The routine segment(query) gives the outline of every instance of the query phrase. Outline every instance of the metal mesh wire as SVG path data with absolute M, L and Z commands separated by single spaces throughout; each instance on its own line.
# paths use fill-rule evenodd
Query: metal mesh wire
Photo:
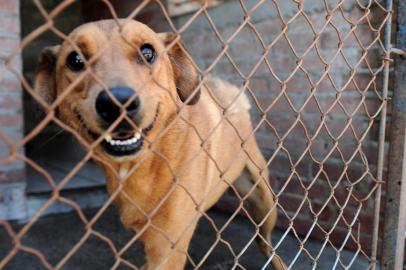
M 160 1 L 143 1 L 127 17 L 134 18 L 152 3 L 159 7 L 165 21 L 177 38 L 167 46 L 167 51 L 180 39 L 200 76 L 200 81 L 194 92 L 205 86 L 210 93 L 208 82 L 211 75 L 221 74 L 225 66 L 230 70 L 228 78 L 239 87 L 239 95 L 246 94 L 251 101 L 254 127 L 249 137 L 242 137 L 227 114 L 232 105 L 217 104 L 223 112 L 223 118 L 207 136 L 199 136 L 199 129 L 177 114 L 154 141 L 148 142 L 151 153 L 161 158 L 170 167 L 170 160 L 153 147 L 174 123 L 181 121 L 190 126 L 200 138 L 201 150 L 195 154 L 205 153 L 218 169 L 218 174 L 238 198 L 233 213 L 222 226 L 218 228 L 211 216 L 201 210 L 202 201 L 194 201 L 193 196 L 179 179 L 193 161 L 186 162 L 180 170 L 172 170 L 174 183 L 153 211 L 144 214 L 147 222 L 123 247 L 117 247 L 111 239 L 94 227 L 107 209 L 119 195 L 124 197 L 140 211 L 138 204 L 124 189 L 127 179 L 123 179 L 93 216 L 86 215 L 77 202 L 60 194 L 62 190 L 88 161 L 92 159 L 111 168 L 109 163 L 95 155 L 95 149 L 107 134 L 124 119 L 132 122 L 124 112 L 96 141 L 90 143 L 74 128 L 57 117 L 56 109 L 73 90 L 77 82 L 87 76 L 98 82 L 109 93 L 108 87 L 92 68 L 92 64 L 107 50 L 109 44 L 86 61 L 86 70 L 50 105 L 42 99 L 23 75 L 11 63 L 30 43 L 44 33 L 50 31 L 80 51 L 76 44 L 54 25 L 54 20 L 75 1 L 63 0 L 52 11 L 47 11 L 39 1 L 34 1 L 37 11 L 43 15 L 45 22 L 21 40 L 20 45 L 6 57 L 0 75 L 10 71 L 19 79 L 28 95 L 45 108 L 46 116 L 17 143 L 0 127 L 0 139 L 9 147 L 9 153 L 0 160 L 2 165 L 20 161 L 43 175 L 52 190 L 52 194 L 33 216 L 17 230 L 9 221 L 3 219 L 0 223 L 12 240 L 12 245 L 0 262 L 0 268 L 5 268 L 19 252 L 35 255 L 46 269 L 62 269 L 90 237 L 95 237 L 108 244 L 115 259 L 112 269 L 126 266 L 131 269 L 140 269 L 140 265 L 136 265 L 124 255 L 148 228 L 154 228 L 158 233 L 166 234 L 152 222 L 154 216 L 176 188 L 180 188 L 190 195 L 201 218 L 207 220 L 216 233 L 216 240 L 202 259 L 196 260 L 185 250 L 188 262 L 195 269 L 201 268 L 216 246 L 221 243 L 226 245 L 234 257 L 229 269 L 251 269 L 238 261 L 257 236 L 261 237 L 258 231 L 261 224 L 255 222 L 241 196 L 224 177 L 229 167 L 223 170 L 204 145 L 223 121 L 229 123 L 241 139 L 240 152 L 250 155 L 244 147 L 247 140 L 255 135 L 266 157 L 266 165 L 270 171 L 279 221 L 277 226 L 283 233 L 274 244 L 273 255 L 262 267 L 268 270 L 272 258 L 291 236 L 297 247 L 288 258 L 283 258 L 289 268 L 301 269 L 297 262 L 299 256 L 307 256 L 315 268 L 326 247 L 332 248 L 336 256 L 331 258 L 335 268 L 350 269 L 358 257 L 366 258 L 371 269 L 375 267 L 379 239 L 378 234 L 381 185 L 384 176 L 385 132 L 388 92 L 382 81 L 387 74 L 391 60 L 388 44 L 383 35 L 385 26 L 390 25 L 392 12 L 382 1 L 349 1 L 359 12 L 355 16 L 347 7 L 348 1 L 321 1 L 316 15 L 308 13 L 305 1 L 290 1 L 292 12 L 285 17 L 286 4 L 279 1 L 227 1 L 238 5 L 242 21 L 235 20 L 235 27 L 226 33 L 216 23 L 217 19 L 206 1 L 196 11 L 176 23 L 167 12 L 166 5 Z M 86 229 L 83 235 L 56 264 L 52 262 L 39 250 L 31 247 L 22 240 L 54 202 L 65 204 L 75 210 Z M 71 134 L 85 147 L 86 154 L 59 183 L 43 168 L 21 150 L 51 122 Z M 255 226 L 256 232 L 240 251 L 235 251 L 229 241 L 222 238 L 222 233 L 235 219 L 237 213 L 242 213 Z M 209 57 L 195 59 L 194 52 L 201 43 L 192 41 L 198 36 L 188 31 L 198 20 L 205 21 L 206 40 L 204 50 L 212 51 Z M 273 34 L 263 32 L 263 27 L 252 19 L 267 5 L 271 6 L 280 25 L 272 27 Z M 265 93 L 259 93 L 257 77 L 259 73 L 272 78 L 273 84 Z M 244 39 L 246 33 L 257 42 L 238 51 L 238 39 Z M 314 237 L 320 239 L 321 247 L 317 252 L 309 252 L 307 244 Z M 117 24 L 121 25 L 113 5 L 107 0 L 103 0 Z M 349 246 L 353 251 L 350 261 L 344 261 L 340 255 Z M 292 29 L 301 32 L 306 42 L 296 39 L 298 35 L 291 35 Z M 143 161 L 139 161 L 130 170 L 130 174 L 138 169 Z M 178 240 L 164 235 L 175 248 Z M 323 43 L 332 45 L 327 56 Z M 240 51 L 250 54 L 246 59 L 239 56 Z M 362 217 L 366 212 L 370 214 L 370 222 Z M 294 89 L 295 80 L 299 80 L 299 89 Z M 312 169 L 311 175 L 305 170 L 309 165 Z M 178 108 L 179 113 L 188 106 L 184 105 Z M 339 242 L 332 236 L 339 234 Z M 379 127 L 379 118 L 384 122 Z M 151 78 L 157 85 L 161 83 Z

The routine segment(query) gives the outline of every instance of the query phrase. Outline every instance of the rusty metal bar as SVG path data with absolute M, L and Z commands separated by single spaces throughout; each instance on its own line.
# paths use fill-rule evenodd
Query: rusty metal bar
M 375 194 L 374 203 L 374 217 L 372 241 L 372 253 L 371 251 L 372 270 L 375 270 L 377 265 L 377 259 L 379 239 L 379 223 L 381 219 L 380 214 L 382 194 L 382 189 L 383 171 L 385 160 L 385 140 L 387 121 L 387 105 L 388 95 L 389 75 L 390 61 L 385 61 L 385 65 L 383 75 L 383 83 L 382 98 L 384 101 L 384 105 L 381 112 L 381 117 L 379 125 L 379 143 L 377 169 L 377 179 L 379 182 L 378 187 Z M 390 13 L 385 25 L 384 41 L 385 59 L 390 59 L 391 53 L 391 44 L 392 22 L 392 13 Z M 393 0 L 386 0 L 386 9 L 392 12 L 393 8 Z
M 402 269 L 404 257 L 406 208 L 406 110 L 406 58 L 400 56 L 395 59 L 395 79 L 393 98 L 393 106 L 391 132 L 391 142 L 389 157 L 389 170 L 385 202 L 386 200 L 385 215 L 381 267 L 383 270 L 396 269 Z M 396 43 L 396 47 L 402 49 L 406 48 L 406 0 L 399 0 L 397 7 L 397 21 L 398 25 Z

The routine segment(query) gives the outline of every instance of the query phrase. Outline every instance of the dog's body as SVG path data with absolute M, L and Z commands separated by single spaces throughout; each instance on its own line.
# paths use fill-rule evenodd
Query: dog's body
M 274 255 L 273 264 L 278 270 L 285 268 L 279 257 L 272 253 L 270 235 L 276 221 L 276 209 L 268 179 L 268 170 L 255 140 L 250 119 L 248 99 L 239 89 L 221 80 L 212 78 L 206 79 L 199 93 L 195 94 L 198 82 L 190 62 L 176 44 L 167 53 L 162 49 L 172 41 L 166 40 L 159 44 L 159 36 L 142 24 L 132 21 L 125 21 L 118 36 L 113 33 L 118 29 L 114 21 L 104 21 L 95 25 L 100 29 L 113 29 L 112 40 L 121 39 L 125 33 L 137 30 L 137 38 L 146 39 L 146 35 L 160 58 L 155 63 L 151 61 L 151 77 L 160 82 L 146 82 L 146 75 L 141 79 L 145 68 L 135 67 L 125 59 L 116 74 L 104 77 L 103 83 L 121 98 L 125 91 L 111 87 L 111 81 L 132 86 L 140 98 L 140 105 L 131 118 L 142 135 L 143 145 L 135 138 L 125 140 L 111 130 L 109 134 L 96 123 L 107 122 L 104 112 L 100 96 L 103 90 L 97 90 L 91 80 L 78 82 L 75 93 L 66 95 L 67 100 L 59 105 L 59 117 L 76 130 L 89 142 L 93 142 L 92 133 L 105 138 L 105 148 L 98 146 L 95 150 L 98 162 L 106 173 L 109 193 L 115 196 L 114 202 L 118 208 L 122 222 L 128 229 L 133 230 L 144 244 L 147 262 L 143 269 L 160 269 L 175 270 L 184 268 L 188 246 L 200 216 L 217 201 L 227 188 L 233 186 L 240 196 L 250 202 L 253 210 L 253 218 L 260 228 L 259 244 L 266 255 Z M 35 90 L 50 103 L 73 81 L 80 71 L 77 64 L 78 56 L 72 61 L 71 45 L 66 43 L 41 58 Z M 83 55 L 96 54 L 88 48 L 99 44 L 88 37 L 94 24 L 88 24 L 74 31 L 69 37 L 83 50 L 83 38 L 87 39 Z M 129 115 L 132 101 L 128 98 L 122 103 Z M 130 49 L 115 41 L 118 47 L 112 48 L 111 53 L 120 49 L 125 52 Z M 179 101 L 199 99 L 193 106 L 184 105 Z M 55 58 L 53 71 L 46 67 L 53 62 L 48 60 L 53 54 Z M 98 62 L 94 70 L 103 70 L 103 62 Z M 127 126 L 119 132 L 133 134 Z M 237 179 L 244 170 L 249 177 Z M 71 70 L 67 70 L 64 63 L 66 57 Z M 145 56 L 151 56 L 151 50 L 145 49 Z M 49 89 L 50 79 L 54 88 L 54 92 Z M 157 92 L 159 88 L 165 88 L 166 92 Z M 143 80 L 140 88 L 137 80 Z M 135 153 L 129 156 L 128 149 Z M 75 120 L 75 113 L 80 115 Z M 110 60 L 110 64 L 117 61 Z M 104 122 L 99 119 L 104 117 Z

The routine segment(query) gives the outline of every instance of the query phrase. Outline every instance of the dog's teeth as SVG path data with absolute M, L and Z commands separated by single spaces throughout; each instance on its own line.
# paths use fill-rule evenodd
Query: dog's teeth
M 121 146 L 126 145 L 130 145 L 136 143 L 141 137 L 141 131 L 136 133 L 135 133 L 133 137 L 129 139 L 125 140 L 114 140 L 110 134 L 106 135 L 105 137 L 105 141 L 111 145 L 114 146 L 119 145 Z

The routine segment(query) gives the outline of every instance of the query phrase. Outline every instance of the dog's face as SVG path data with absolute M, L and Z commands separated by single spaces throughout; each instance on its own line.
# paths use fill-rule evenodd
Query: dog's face
M 103 134 L 103 140 L 95 149 L 96 154 L 118 161 L 131 159 L 136 157 L 167 123 L 176 112 L 180 105 L 187 100 L 189 105 L 196 103 L 200 94 L 196 89 L 198 82 L 198 75 L 191 62 L 179 43 L 171 46 L 174 36 L 166 34 L 157 34 L 144 24 L 131 20 L 120 20 L 118 25 L 113 19 L 83 25 L 74 30 L 62 45 L 44 49 L 39 61 L 35 86 L 35 90 L 48 104 L 58 101 L 57 116 L 70 126 L 89 142 L 93 142 Z

